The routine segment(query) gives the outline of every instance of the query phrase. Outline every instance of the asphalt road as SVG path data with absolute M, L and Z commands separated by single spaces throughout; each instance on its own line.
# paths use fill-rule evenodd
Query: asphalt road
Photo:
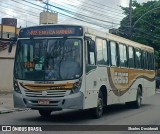
M 29 111 L 22 111 L 4 114 L 0 114 L 0 125 L 160 125 L 160 93 L 157 93 L 157 94 L 144 100 L 143 101 L 142 107 L 139 109 L 128 109 L 124 104 L 114 105 L 110 106 L 105 109 L 103 117 L 99 119 L 93 119 L 89 112 L 83 111 L 77 111 L 69 110 L 61 112 L 53 112 L 51 116 L 48 118 L 42 118 L 37 111 L 27 110 Z M 76 131 L 68 132 L 61 130 L 63 131 L 51 132 L 41 132 L 44 133 L 59 133 L 61 134 L 66 133 L 70 134 L 75 133 L 73 134 L 86 133 L 88 134 L 93 133 L 95 134 L 100 133 L 109 133 L 113 134 L 117 133 L 121 134 L 134 133 L 135 131 L 128 132 L 130 131 L 123 132 L 121 131 L 119 132 L 117 131 L 113 132 L 103 131 L 97 132 L 95 127 L 94 131 Z M 143 134 L 150 134 L 155 133 L 159 134 L 160 132 L 154 131 L 155 132 L 147 131 L 144 132 L 140 131 L 136 131 L 136 133 Z M 14 134 L 19 134 L 18 132 L 14 132 Z M 115 129 L 116 131 L 116 126 Z

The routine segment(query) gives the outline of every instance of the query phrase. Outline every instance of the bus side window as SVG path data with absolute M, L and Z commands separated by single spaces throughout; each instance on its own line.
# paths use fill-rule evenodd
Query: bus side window
M 135 58 L 136 68 L 141 69 L 141 62 L 142 64 L 141 59 L 141 50 L 139 49 L 135 49 Z
M 103 65 L 104 64 L 103 55 L 103 40 L 99 38 L 96 38 L 96 42 L 97 54 L 97 64 L 99 65 Z
M 148 61 L 146 60 L 148 60 L 147 56 L 148 58 L 147 53 L 144 49 L 143 51 L 142 55 L 142 59 L 143 69 L 148 69 Z
M 110 44 L 110 62 L 112 63 L 109 63 L 113 66 L 117 66 L 117 62 L 118 58 L 117 53 L 117 46 L 115 42 L 111 41 Z
M 97 38 L 96 39 L 97 56 L 97 64 L 100 65 L 108 65 L 108 51 L 107 53 L 108 50 L 107 45 L 107 41 L 103 39 Z
M 149 63 L 148 66 L 148 70 L 153 70 L 153 64 L 154 64 L 153 60 L 152 56 L 153 58 L 152 53 L 149 53 L 148 51 L 148 59 Z
M 135 66 L 134 53 L 133 47 L 128 46 L 130 47 L 128 47 L 129 51 L 128 49 L 129 53 L 128 51 L 129 55 L 129 61 L 128 59 L 129 68 L 134 68 Z
M 127 49 L 125 45 L 123 44 L 119 44 L 119 48 L 120 62 L 120 66 L 123 67 L 127 67 Z
M 87 63 L 90 65 L 95 65 L 95 45 L 94 41 L 86 40 L 85 42 L 87 46 Z
M 152 55 L 152 70 L 155 70 L 155 58 L 153 52 Z

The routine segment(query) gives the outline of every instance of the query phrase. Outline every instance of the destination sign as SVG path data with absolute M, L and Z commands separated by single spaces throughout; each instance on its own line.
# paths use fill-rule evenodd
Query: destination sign
M 54 26 L 40 26 L 32 27 L 21 29 L 19 36 L 19 38 L 35 37 L 57 37 L 62 36 L 60 37 L 65 36 L 81 36 L 83 35 L 83 31 L 82 27 L 78 26 L 67 26 L 61 25 L 58 25 Z

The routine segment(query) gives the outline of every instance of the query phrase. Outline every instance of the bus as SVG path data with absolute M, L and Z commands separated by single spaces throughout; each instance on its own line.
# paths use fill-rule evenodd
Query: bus
M 67 109 L 85 110 L 89 109 L 94 118 L 100 118 L 103 113 L 104 107 L 113 104 L 123 103 L 134 108 L 141 108 L 142 98 L 156 94 L 155 93 L 155 85 L 154 50 L 153 48 L 127 39 L 108 33 L 96 30 L 91 28 L 78 25 L 57 25 L 44 25 L 29 27 L 21 29 L 18 37 L 16 41 L 16 50 L 14 66 L 13 93 L 14 107 L 19 108 L 29 108 L 34 110 L 38 110 L 40 115 L 45 117 L 51 115 L 52 111 Z M 13 45 L 10 45 L 10 52 Z

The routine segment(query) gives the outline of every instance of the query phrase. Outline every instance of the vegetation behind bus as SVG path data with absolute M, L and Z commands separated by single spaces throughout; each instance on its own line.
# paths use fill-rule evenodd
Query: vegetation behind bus
M 118 29 L 116 34 L 125 38 L 127 38 L 136 42 L 142 43 L 152 47 L 155 49 L 155 59 L 156 65 L 155 63 L 156 69 L 156 70 L 160 69 L 160 41 L 159 36 L 160 32 L 159 27 L 160 23 L 159 18 L 160 11 L 158 7 L 160 6 L 160 1 L 148 1 L 141 4 L 136 1 L 133 1 L 132 6 L 133 6 L 132 11 L 132 26 L 130 27 L 128 27 L 129 15 L 129 8 L 127 7 L 122 7 L 126 16 L 122 20 L 119 29 Z M 146 15 L 137 22 L 136 21 L 144 14 L 147 13 Z M 155 9 L 156 10 L 150 11 L 152 12 L 146 13 L 149 11 L 153 9 Z M 131 28 L 131 33 L 129 33 L 129 32 Z M 135 21 L 136 22 L 136 26 L 135 23 Z M 158 8 L 156 9 L 154 8 Z

